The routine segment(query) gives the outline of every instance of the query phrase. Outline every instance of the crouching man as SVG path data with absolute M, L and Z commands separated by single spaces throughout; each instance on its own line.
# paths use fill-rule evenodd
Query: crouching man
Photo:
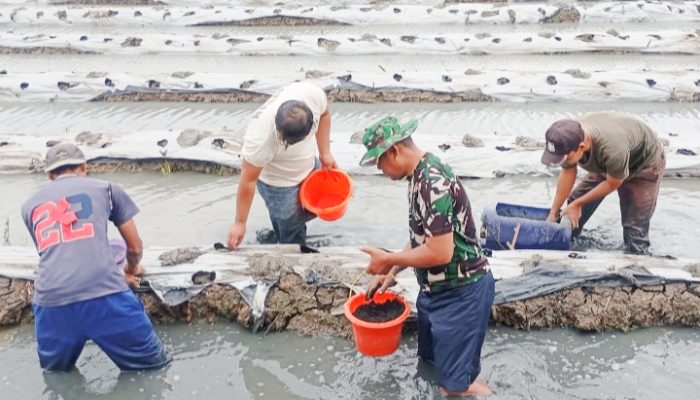
M 650 221 L 654 213 L 666 163 L 663 145 L 653 130 L 642 121 L 630 115 L 611 112 L 596 112 L 581 117 L 575 120 L 567 119 L 554 122 L 546 132 L 546 148 L 542 157 L 542 163 L 552 166 L 561 166 L 556 192 L 547 221 L 556 221 L 561 216 L 566 216 L 571 220 L 573 228 L 572 237 L 578 236 L 585 224 L 606 196 L 616 190 L 619 196 L 625 251 L 634 254 L 649 254 L 650 241 L 649 237 Z M 578 167 L 584 168 L 588 174 L 575 186 Z M 565 200 L 568 205 L 562 210 Z
M 46 172 L 50 180 L 25 202 L 22 208 L 22 217 L 36 246 L 40 259 L 33 304 L 38 352 L 41 367 L 47 370 L 68 370 L 73 368 L 87 340 L 95 342 L 121 370 L 140 370 L 161 368 L 172 360 L 156 336 L 142 304 L 126 284 L 137 287 L 143 270 L 139 265 L 142 255 L 142 242 L 132 218 L 139 210 L 129 196 L 118 186 L 109 182 L 86 177 L 86 160 L 80 148 L 70 144 L 59 144 L 49 150 L 46 157 Z M 116 265 L 108 242 L 107 231 L 109 221 L 115 224 L 127 245 L 127 264 L 123 271 Z

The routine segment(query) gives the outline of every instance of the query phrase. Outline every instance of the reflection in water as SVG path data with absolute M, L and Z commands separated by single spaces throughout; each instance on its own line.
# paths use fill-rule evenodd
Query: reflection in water
M 41 395 L 47 399 L 62 399 L 69 400 L 94 399 L 96 395 L 120 396 L 127 393 L 137 397 L 139 393 L 148 394 L 147 399 L 166 399 L 168 391 L 160 374 L 164 371 L 140 373 L 136 372 L 117 372 L 116 376 L 108 372 L 91 379 L 85 376 L 78 368 L 69 372 L 42 372 L 45 387 Z M 90 371 L 99 373 L 105 371 Z
M 0 386 L 3 400 L 36 399 L 142 399 L 236 398 L 241 399 L 440 399 L 432 366 L 417 360 L 415 335 L 406 335 L 397 352 L 385 358 L 371 358 L 358 355 L 351 341 L 334 338 L 306 338 L 287 333 L 255 336 L 233 324 L 195 325 L 172 324 L 158 326 L 158 332 L 176 359 L 166 370 L 143 373 L 120 373 L 96 346 L 87 346 L 78 363 L 77 370 L 69 373 L 42 373 L 38 366 L 31 327 L 14 329 L 11 339 L 0 346 Z M 492 326 L 484 344 L 481 377 L 489 382 L 495 393 L 493 399 L 638 399 L 677 398 L 694 398 L 697 388 L 696 373 L 700 367 L 700 331 L 692 329 L 648 329 L 627 333 L 585 334 L 567 330 L 525 332 Z

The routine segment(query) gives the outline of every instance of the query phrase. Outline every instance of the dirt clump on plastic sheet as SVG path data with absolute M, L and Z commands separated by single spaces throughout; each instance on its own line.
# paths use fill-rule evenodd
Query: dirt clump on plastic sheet
M 689 326 L 700 327 L 700 284 L 685 284 L 679 283 L 638 288 L 626 287 L 615 288 L 595 287 L 582 287 L 565 290 L 537 298 L 502 304 L 492 308 L 492 322 L 521 329 L 565 327 L 573 327 L 586 331 L 618 330 L 625 332 L 639 327 L 660 326 Z
M 545 146 L 545 142 L 539 140 L 535 138 L 524 136 L 517 136 L 514 143 L 517 145 L 527 149 L 543 149 Z
M 320 279 L 341 284 L 349 285 L 353 283 L 357 286 L 361 286 L 365 285 L 370 281 L 367 275 L 360 276 L 362 269 L 350 270 L 343 268 L 339 268 L 330 260 L 326 260 L 320 258 L 311 264 L 311 268 Z
M 527 272 L 531 271 L 537 267 L 542 263 L 544 259 L 542 255 L 538 254 L 534 254 L 528 259 L 520 262 L 519 266 L 523 268 L 523 273 L 527 273 Z
M 11 279 L 0 277 L 0 326 L 8 326 L 22 324 L 31 322 L 33 318 L 31 303 L 33 296 L 33 282 L 20 279 Z
M 564 23 L 579 22 L 581 18 L 581 14 L 577 8 L 573 5 L 562 5 L 558 10 L 549 17 L 544 18 L 542 22 L 547 23 Z
M 183 248 L 177 248 L 167 251 L 163 253 L 158 256 L 158 260 L 161 261 L 161 266 L 174 266 L 179 264 L 190 263 L 195 260 L 205 252 L 197 247 L 185 247 Z
M 180 146 L 185 147 L 189 147 L 197 145 L 201 140 L 212 135 L 210 131 L 202 131 L 194 129 L 186 129 L 179 134 L 177 138 L 177 142 Z
M 280 279 L 284 274 L 293 273 L 294 262 L 291 258 L 280 255 L 255 254 L 247 258 L 248 265 L 247 274 L 256 279 L 275 282 Z

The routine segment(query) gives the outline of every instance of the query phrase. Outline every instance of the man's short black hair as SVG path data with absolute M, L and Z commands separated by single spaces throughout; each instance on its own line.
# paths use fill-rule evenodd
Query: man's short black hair
M 313 115 L 311 110 L 304 102 L 296 100 L 288 100 L 281 104 L 277 111 L 275 119 L 276 128 L 281 135 L 283 140 L 290 145 L 302 141 L 309 133 L 313 125 Z

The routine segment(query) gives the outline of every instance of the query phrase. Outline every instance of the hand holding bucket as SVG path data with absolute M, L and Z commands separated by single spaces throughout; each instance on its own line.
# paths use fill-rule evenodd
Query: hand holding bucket
M 323 220 L 330 221 L 336 220 L 340 218 L 345 214 L 349 201 L 352 196 L 354 185 L 352 180 L 347 173 L 339 169 L 320 169 L 314 171 L 302 182 L 299 193 L 300 201 L 303 207 L 307 210 L 313 213 Z

